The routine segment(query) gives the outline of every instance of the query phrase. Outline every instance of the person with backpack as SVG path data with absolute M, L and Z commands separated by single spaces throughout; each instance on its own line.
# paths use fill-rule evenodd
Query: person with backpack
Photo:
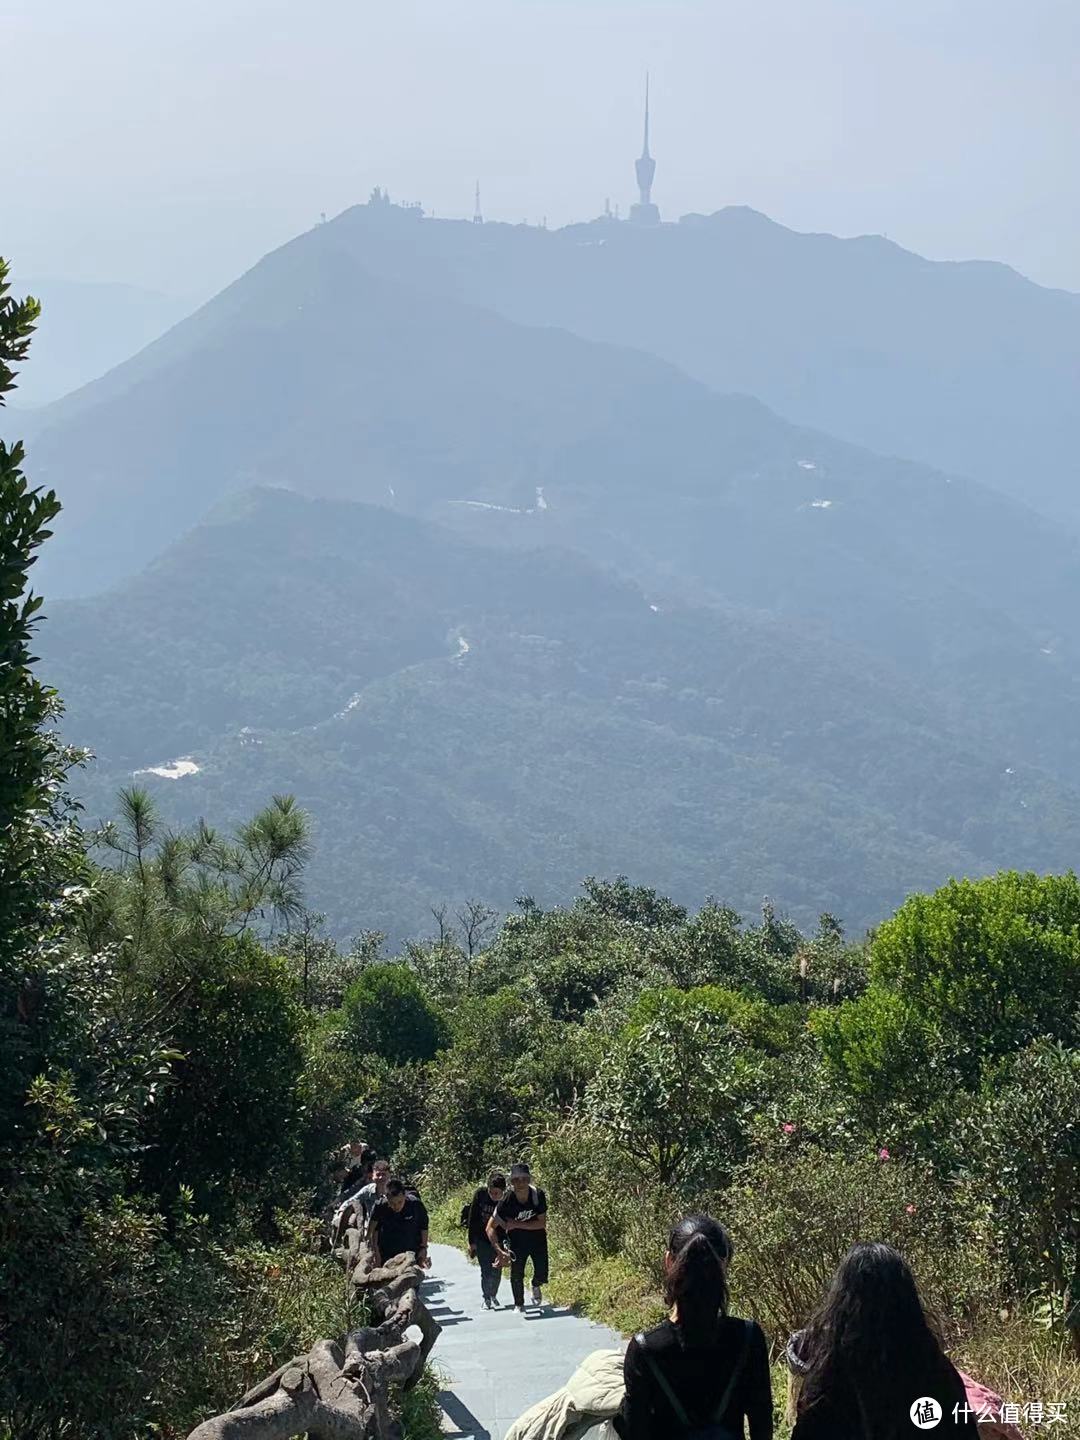
M 404 1181 L 397 1177 L 387 1180 L 385 1194 L 373 1206 L 367 1235 L 375 1267 L 381 1266 L 398 1254 L 412 1251 L 420 1265 L 430 1269 L 428 1250 L 429 1216 L 416 1191 L 408 1190 Z
M 524 1295 L 525 1273 L 527 1263 L 532 1262 L 532 1279 L 531 1300 L 534 1307 L 543 1305 L 542 1287 L 548 1281 L 547 1202 L 544 1190 L 532 1184 L 528 1165 L 521 1163 L 511 1168 L 510 1190 L 497 1205 L 485 1228 L 487 1237 L 495 1251 L 495 1266 L 509 1264 L 511 1287 L 515 1309 L 520 1313 L 525 1310 Z
M 502 1276 L 502 1268 L 497 1262 L 497 1249 L 488 1237 L 487 1226 L 506 1193 L 507 1187 L 506 1176 L 500 1172 L 492 1172 L 486 1185 L 477 1189 L 468 1208 L 467 1224 L 469 1255 L 479 1261 L 482 1297 L 485 1309 L 498 1308 L 498 1293 Z
M 773 1411 L 768 1346 L 763 1332 L 755 1322 L 729 1316 L 727 1273 L 733 1250 L 726 1229 L 709 1215 L 687 1215 L 672 1229 L 665 1258 L 665 1298 L 670 1307 L 670 1317 L 654 1329 L 637 1335 L 628 1346 L 624 1363 L 625 1395 L 613 1425 L 623 1440 L 742 1440 L 746 1420 L 750 1440 L 772 1440 Z
M 788 1365 L 800 1380 L 792 1440 L 906 1440 L 931 1427 L 939 1436 L 983 1436 L 975 1410 L 968 1405 L 964 1380 L 945 1354 L 942 1344 L 924 1309 L 913 1274 L 900 1253 L 882 1243 L 859 1243 L 852 1247 L 837 1270 L 824 1301 L 805 1329 L 792 1338 L 788 1348 Z

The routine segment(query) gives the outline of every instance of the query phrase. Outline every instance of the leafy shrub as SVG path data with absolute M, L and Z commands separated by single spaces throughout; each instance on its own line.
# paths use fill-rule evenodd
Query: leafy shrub
M 533 1152 L 534 1169 L 542 1176 L 561 1243 L 578 1264 L 623 1253 L 631 1244 L 630 1237 L 652 1192 L 645 1177 L 622 1150 L 612 1146 L 606 1132 L 575 1116 L 546 1136 Z
M 865 1105 L 877 1097 L 899 1097 L 914 1109 L 947 1087 L 977 1088 L 990 1064 L 1044 1035 L 1074 1044 L 1080 996 L 1080 884 L 1075 875 L 1049 876 L 1003 872 L 987 879 L 953 881 L 930 895 L 913 895 L 877 932 L 871 948 L 870 987 L 864 996 L 818 1019 L 818 1033 L 831 1064 Z
M 691 1188 L 702 1174 L 723 1177 L 741 1155 L 747 1121 L 768 1090 L 768 1063 L 750 1036 L 773 1017 L 770 1011 L 729 992 L 708 987 L 688 992 L 672 989 L 644 993 L 612 1051 L 602 1060 L 585 1096 L 585 1114 L 638 1167 L 641 1174 L 666 1187 L 677 1181 Z
M 384 963 L 369 966 L 347 991 L 343 1007 L 346 1029 L 349 1041 L 361 1055 L 375 1057 L 395 1064 L 431 1060 L 448 1041 L 447 1029 L 438 1011 L 427 998 L 417 978 L 405 964 Z
M 1068 1326 L 1080 1335 L 1080 1052 L 1049 1041 L 1040 1041 L 1020 1052 L 998 1075 L 990 1096 L 974 1110 L 962 1131 L 966 1160 L 980 1193 L 985 1196 L 996 1241 L 1014 1285 L 1021 1292 L 1037 1289 L 1061 1315 L 1068 1311 Z
M 999 1301 L 997 1257 L 982 1227 L 983 1211 L 973 1207 L 969 1196 L 942 1182 L 928 1167 L 899 1160 L 884 1148 L 854 1157 L 799 1144 L 797 1136 L 785 1136 L 766 1153 L 758 1153 L 738 1174 L 728 1192 L 713 1201 L 734 1237 L 733 1285 L 743 1305 L 760 1319 L 778 1343 L 803 1325 L 819 1303 L 840 1260 L 856 1240 L 876 1240 L 892 1244 L 907 1256 L 932 1307 L 954 1328 L 985 1316 Z
M 173 1068 L 173 1081 L 147 1120 L 148 1151 L 143 1169 L 149 1192 L 173 1199 L 185 1183 L 193 1189 L 199 1209 L 221 1214 L 242 1201 L 265 1209 L 282 1200 L 305 1178 L 300 1165 L 300 1084 L 304 1062 L 303 1032 L 305 1020 L 285 965 L 247 936 L 224 941 L 193 958 L 187 983 L 168 1017 L 170 1042 L 180 1054 Z
M 407 1173 L 414 1167 L 411 1153 L 423 1130 L 426 1100 L 427 1070 L 419 1061 L 397 1065 L 375 1056 L 363 1062 L 359 1097 L 353 1111 L 360 1116 L 360 1132 L 379 1154 L 393 1158 L 396 1168 Z

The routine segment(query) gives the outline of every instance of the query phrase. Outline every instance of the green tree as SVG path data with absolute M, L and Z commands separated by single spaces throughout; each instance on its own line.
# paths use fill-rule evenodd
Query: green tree
M 477 996 L 452 1014 L 453 1044 L 441 1051 L 429 1068 L 424 1136 L 430 1156 L 429 1167 L 450 1185 L 478 1174 L 488 1160 L 521 1150 L 543 1115 L 569 1106 L 576 1088 L 588 1078 L 581 1064 L 585 1054 L 579 1029 L 554 1020 L 533 991 L 510 985 L 490 996 Z
M 334 941 L 324 931 L 325 917 L 306 910 L 277 943 L 276 948 L 287 961 L 296 980 L 301 1003 L 308 1012 L 323 1014 L 339 1010 L 349 987 L 368 966 L 379 961 L 386 936 L 380 932 L 368 931 L 354 938 L 347 952 L 342 952 Z
M 645 993 L 611 1053 L 604 1058 L 586 1094 L 586 1115 L 651 1178 L 663 1186 L 710 1173 L 719 1184 L 742 1152 L 746 1121 L 767 1096 L 768 1070 L 763 1050 L 756 1049 L 747 1032 L 764 1018 L 744 1013 L 745 998 L 707 988 L 686 993 L 675 989 Z
M 118 958 L 126 1005 L 143 1013 L 146 1026 L 164 1039 L 175 1056 L 171 1084 L 150 1116 L 141 1176 L 148 1192 L 170 1205 L 186 1185 L 200 1208 L 222 1217 L 245 1203 L 265 1213 L 308 1177 L 301 1175 L 301 1084 L 306 1019 L 287 960 L 270 956 L 257 939 L 301 908 L 300 883 L 308 849 L 306 818 L 289 797 L 279 797 L 226 840 L 201 823 L 190 834 L 166 831 L 149 794 L 136 786 L 120 794 L 120 816 L 98 836 L 112 865 L 100 873 L 84 928 L 88 945 L 112 949 Z
M 231 935 L 254 934 L 271 938 L 279 926 L 303 915 L 301 880 L 310 851 L 308 819 L 290 796 L 278 796 L 227 839 L 201 821 L 189 834 L 166 831 L 150 793 L 137 785 L 120 791 L 118 820 L 107 823 L 95 838 L 112 864 L 101 875 L 94 908 L 88 917 L 87 943 L 115 942 L 134 971 L 149 967 L 157 983 L 161 965 L 188 944 L 209 945 Z
M 884 1113 L 898 1103 L 914 1109 L 956 1085 L 975 1090 L 994 1063 L 1044 1035 L 1075 1044 L 1080 993 L 1080 886 L 1075 875 L 1051 876 L 1005 872 L 985 879 L 953 881 L 930 895 L 913 895 L 876 933 L 871 947 L 868 990 L 858 999 L 813 1018 L 829 1064 L 863 1103 Z
M 58 1017 L 52 991 L 64 976 L 57 946 L 84 874 L 82 852 L 65 789 L 67 771 L 75 756 L 57 742 L 49 727 L 60 711 L 56 695 L 34 674 L 33 638 L 41 617 L 41 598 L 28 589 L 30 572 L 60 506 L 54 493 L 31 488 L 22 470 L 23 446 L 0 443 L 0 1075 L 0 1146 L 14 1146 L 26 1132 L 25 1100 L 27 1085 L 43 1064 Z M 10 295 L 7 263 L 0 258 L 0 406 L 14 385 L 15 368 L 24 358 L 40 310 L 36 300 L 15 301 Z
M 301 1079 L 304 1066 L 304 1016 L 284 961 L 271 956 L 250 936 L 238 936 L 204 949 L 186 987 L 163 1019 L 171 1046 L 177 1053 L 172 1080 L 146 1124 L 147 1153 L 142 1168 L 146 1191 L 171 1205 L 185 1186 L 193 1192 L 198 1211 L 224 1217 L 246 1204 L 267 1218 L 274 1203 L 281 1204 L 310 1179 L 302 1169 Z
M 6 882 L 17 879 L 18 845 L 28 843 L 24 827 L 51 810 L 50 782 L 56 778 L 54 744 L 44 727 L 56 714 L 56 696 L 33 675 L 31 646 L 43 599 L 28 589 L 29 572 L 61 506 L 53 492 L 30 487 L 21 469 L 25 451 L 19 441 L 10 447 L 0 440 L 0 832 L 5 842 Z M 40 311 L 34 299 L 15 301 L 9 294 L 7 263 L 0 258 L 0 406 L 14 385 L 14 368 L 25 356 Z M 4 902 L 9 908 L 14 898 L 4 885 Z
M 444 1020 L 425 995 L 416 977 L 406 965 L 399 963 L 384 963 L 369 967 L 346 992 L 343 1011 L 348 1042 L 362 1055 L 377 1057 L 393 1064 L 430 1060 L 447 1043 L 448 1035 Z
M 579 906 L 628 923 L 651 929 L 664 929 L 683 924 L 687 918 L 687 910 L 649 887 L 632 885 L 623 874 L 609 881 L 588 876 L 581 884 L 586 896 L 577 902 Z

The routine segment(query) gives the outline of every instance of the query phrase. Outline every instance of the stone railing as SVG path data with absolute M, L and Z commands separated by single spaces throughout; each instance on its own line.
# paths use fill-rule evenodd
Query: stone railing
M 373 1268 L 371 1255 L 358 1230 L 351 1225 L 332 1236 L 334 1258 L 344 1267 L 353 1298 L 363 1299 L 374 1323 L 350 1332 L 339 1340 L 319 1340 L 307 1354 L 290 1361 L 250 1390 L 234 1408 L 199 1425 L 187 1440 L 287 1440 L 306 1435 L 312 1440 L 399 1440 L 401 1428 L 391 1409 L 395 1389 L 405 1390 L 416 1382 L 441 1330 L 421 1298 L 420 1287 L 426 1273 L 411 1252 L 397 1256 L 380 1268 Z M 420 1330 L 420 1341 L 405 1335 L 412 1326 Z

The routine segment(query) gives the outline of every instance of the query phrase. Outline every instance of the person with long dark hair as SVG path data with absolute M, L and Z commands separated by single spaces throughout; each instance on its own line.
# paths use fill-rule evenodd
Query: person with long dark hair
M 625 1395 L 614 1427 L 625 1440 L 675 1440 L 679 1436 L 704 1440 L 742 1440 L 745 1420 L 751 1440 L 772 1440 L 773 1412 L 768 1346 L 758 1324 L 730 1316 L 727 1277 L 733 1248 L 725 1228 L 709 1215 L 688 1215 L 672 1229 L 665 1258 L 665 1296 L 671 1316 L 654 1330 L 636 1336 L 629 1344 L 624 1363 Z
M 801 1378 L 792 1440 L 908 1440 L 927 1428 L 939 1435 L 979 1435 L 977 1417 L 967 1408 L 964 1382 L 943 1351 L 942 1343 L 924 1308 L 911 1270 L 899 1252 L 882 1243 L 860 1243 L 852 1247 L 838 1268 L 823 1303 L 806 1328 L 791 1340 L 788 1353 L 790 1367 Z

